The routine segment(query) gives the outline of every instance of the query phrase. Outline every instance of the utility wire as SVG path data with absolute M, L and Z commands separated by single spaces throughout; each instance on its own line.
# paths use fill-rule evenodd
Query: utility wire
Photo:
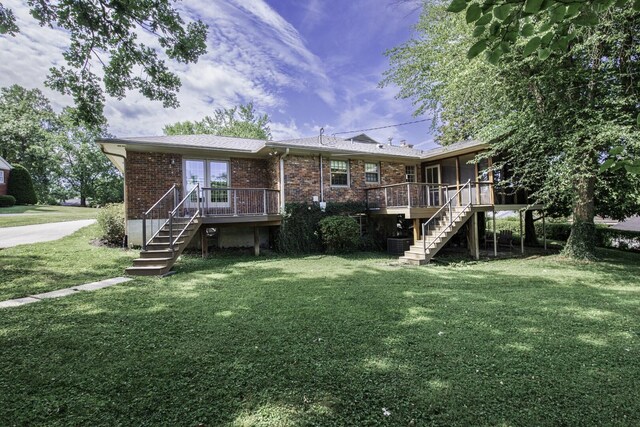
M 408 122 L 390 125 L 372 128 L 355 130 L 346 131 L 338 132 L 333 133 L 332 136 L 343 134 L 359 132 L 363 132 L 367 131 L 384 129 L 387 128 L 403 126 L 413 124 L 419 123 L 432 120 L 431 118 L 427 118 L 425 119 L 424 119 Z

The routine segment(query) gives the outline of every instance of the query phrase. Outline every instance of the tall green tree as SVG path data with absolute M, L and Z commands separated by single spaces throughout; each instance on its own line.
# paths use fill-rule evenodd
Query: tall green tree
M 109 137 L 104 129 L 87 126 L 82 126 L 75 123 L 73 109 L 66 108 L 61 115 L 61 128 L 57 136 L 62 158 L 62 171 L 59 181 L 59 187 L 67 197 L 79 197 L 81 206 L 87 206 L 87 199 L 91 198 L 95 203 L 102 204 L 123 201 L 123 177 L 119 172 L 100 150 L 95 142 L 97 138 Z
M 90 1 L 57 0 L 53 1 L 27 1 L 31 14 L 40 25 L 64 29 L 69 34 L 70 44 L 63 55 L 67 66 L 52 66 L 46 84 L 50 87 L 73 97 L 76 105 L 76 123 L 103 124 L 104 92 L 113 97 L 123 98 L 128 90 L 136 90 L 149 99 L 162 101 L 165 107 L 175 107 L 179 105 L 176 94 L 180 86 L 180 81 L 154 49 L 139 41 L 138 33 L 143 32 L 154 37 L 169 58 L 182 63 L 196 62 L 199 57 L 206 52 L 206 25 L 199 21 L 185 23 L 173 5 L 176 0 L 132 1 L 112 1 L 102 0 Z M 19 31 L 13 11 L 0 3 L 0 34 L 16 35 Z M 97 69 L 102 70 L 103 78 L 98 77 Z
M 620 217 L 638 211 L 638 180 L 624 169 L 602 172 L 600 166 L 612 147 L 623 146 L 630 151 L 637 151 L 639 136 L 634 124 L 640 103 L 634 77 L 640 74 L 637 37 L 640 32 L 638 14 L 627 8 L 610 8 L 597 25 L 577 29 L 570 49 L 552 52 L 543 58 L 529 56 L 528 42 L 516 43 L 514 48 L 506 51 L 496 67 L 486 69 L 487 61 L 467 61 L 467 52 L 476 43 L 473 26 L 467 26 L 465 17 L 445 12 L 446 4 L 426 3 L 416 40 L 389 53 L 392 66 L 384 83 L 397 83 L 404 91 L 399 94 L 411 98 L 427 111 L 441 111 L 440 134 L 454 140 L 456 133 L 461 139 L 472 135 L 494 142 L 491 154 L 513 169 L 512 183 L 535 190 L 537 200 L 560 210 L 567 205 L 573 214 L 574 226 L 564 253 L 576 257 L 592 258 L 595 239 L 593 216 L 597 213 Z M 465 74 L 472 74 L 469 84 L 461 80 Z M 475 116 L 467 115 L 475 108 L 479 111 Z M 429 46 L 429 54 L 425 53 L 423 44 Z M 455 124 L 470 122 L 466 127 Z
M 44 202 L 50 201 L 50 189 L 59 172 L 61 159 L 55 145 L 53 136 L 59 125 L 57 116 L 51 107 L 48 99 L 37 89 L 27 89 L 18 85 L 14 85 L 0 89 L 0 152 L 5 159 L 11 163 L 18 163 L 24 166 L 32 176 L 36 193 L 39 201 Z
M 267 140 L 271 139 L 271 135 L 269 126 L 270 120 L 267 114 L 261 115 L 255 111 L 253 104 L 250 103 L 227 109 L 216 109 L 213 116 L 205 116 L 201 121 L 192 121 L 178 122 L 174 124 L 166 125 L 163 130 L 166 135 L 205 134 L 215 134 L 215 135 Z

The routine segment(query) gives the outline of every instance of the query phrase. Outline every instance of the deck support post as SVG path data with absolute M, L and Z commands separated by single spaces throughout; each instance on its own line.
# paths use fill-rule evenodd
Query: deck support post
M 523 211 L 521 210 L 518 211 L 519 215 L 520 237 L 520 239 L 521 253 L 524 254 L 525 253 L 524 248 L 524 240 L 523 221 L 522 215 Z
M 545 215 L 544 211 L 540 211 L 542 212 L 542 223 L 543 239 L 544 249 L 546 252 L 547 248 L 546 229 L 545 219 Z
M 479 231 L 478 216 L 477 212 L 472 214 L 471 219 L 471 223 L 469 229 L 470 236 L 469 237 L 471 255 L 477 260 L 480 259 L 479 236 Z
M 208 241 L 206 232 L 206 228 L 203 224 L 200 228 L 201 242 L 201 254 L 202 258 L 207 258 L 208 256 Z
M 259 227 L 255 225 L 254 230 L 254 255 L 259 257 L 260 253 L 260 238 Z
M 494 253 L 494 257 L 497 257 L 497 253 L 498 243 L 497 239 L 496 220 L 496 216 L 495 207 L 493 210 L 493 215 L 492 219 L 493 223 L 493 239 Z
M 413 218 L 413 234 L 414 244 L 419 240 L 420 240 L 421 235 L 420 224 L 420 220 L 419 218 L 415 218 L 414 220 Z

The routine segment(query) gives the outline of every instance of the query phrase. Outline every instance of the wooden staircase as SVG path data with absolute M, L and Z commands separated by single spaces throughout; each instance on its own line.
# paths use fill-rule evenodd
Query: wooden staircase
M 163 276 L 167 274 L 175 263 L 180 255 L 199 231 L 201 225 L 200 208 L 198 202 L 198 208 L 194 210 L 186 206 L 185 202 L 194 196 L 200 194 L 200 188 L 198 184 L 178 203 L 178 193 L 175 184 L 147 211 L 143 215 L 143 247 L 138 258 L 133 261 L 133 266 L 126 269 L 125 273 L 129 275 L 148 276 Z M 160 217 L 164 223 L 154 234 L 151 230 L 152 235 L 147 241 L 147 221 L 151 219 L 151 224 L 160 221 Z M 169 218 L 165 220 L 163 216 L 168 210 Z M 157 218 L 153 214 L 157 212 Z
M 416 241 L 403 256 L 399 258 L 402 262 L 415 265 L 423 265 L 428 263 L 439 251 L 459 230 L 467 221 L 471 217 L 472 213 L 470 206 L 464 207 L 457 207 L 450 210 L 454 221 L 451 221 L 448 212 L 433 222 L 434 228 L 427 234 L 423 235 L 422 239 Z M 425 247 L 427 248 L 425 253 Z
M 178 241 L 174 242 L 173 249 L 170 248 L 169 241 L 169 225 L 165 224 L 158 234 L 146 245 L 148 249 L 140 251 L 140 258 L 134 259 L 133 266 L 126 269 L 125 273 L 129 275 L 146 276 L 161 276 L 167 274 L 175 263 L 180 255 L 198 232 L 200 228 L 200 223 L 199 219 L 194 219 L 191 224 L 187 225 L 191 218 L 174 218 L 174 227 L 184 228 L 185 231 Z
M 438 252 L 458 231 L 467 221 L 472 216 L 472 201 L 471 182 L 469 179 L 454 195 L 450 197 L 430 219 L 422 225 L 422 239 L 416 241 L 403 256 L 399 258 L 403 262 L 416 265 L 420 265 L 427 264 Z M 468 201 L 466 205 L 461 205 L 462 199 L 461 195 L 464 190 L 468 192 Z

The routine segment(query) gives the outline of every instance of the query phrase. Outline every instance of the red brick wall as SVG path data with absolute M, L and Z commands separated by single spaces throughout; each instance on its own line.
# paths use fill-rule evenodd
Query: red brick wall
M 246 159 L 232 158 L 230 161 L 231 186 L 235 188 L 271 188 L 269 165 L 266 159 Z
M 10 172 L 9 170 L 2 170 L 4 173 L 4 183 L 0 183 L 0 195 L 6 195 L 7 193 L 8 188 L 8 184 Z
M 175 183 L 182 189 L 183 176 L 182 171 L 182 156 L 178 154 L 158 153 L 144 153 L 127 151 L 127 157 L 125 161 L 125 179 L 127 214 L 127 219 L 141 219 L 143 212 L 147 210 Z
M 285 202 L 308 202 L 312 201 L 312 196 L 320 196 L 320 187 L 319 156 L 301 156 L 289 155 L 284 160 Z
M 365 195 L 364 189 L 368 187 L 393 184 L 405 182 L 405 164 L 394 162 L 380 162 L 381 183 L 366 183 L 364 169 L 365 161 L 356 159 L 343 159 L 349 161 L 350 187 L 332 187 L 330 177 L 330 158 L 323 156 L 323 163 L 324 201 L 331 202 L 364 201 Z M 319 171 L 320 161 L 318 156 L 287 156 L 285 160 L 285 185 L 286 191 L 285 198 L 286 202 L 311 202 L 314 196 L 320 197 L 320 175 Z

